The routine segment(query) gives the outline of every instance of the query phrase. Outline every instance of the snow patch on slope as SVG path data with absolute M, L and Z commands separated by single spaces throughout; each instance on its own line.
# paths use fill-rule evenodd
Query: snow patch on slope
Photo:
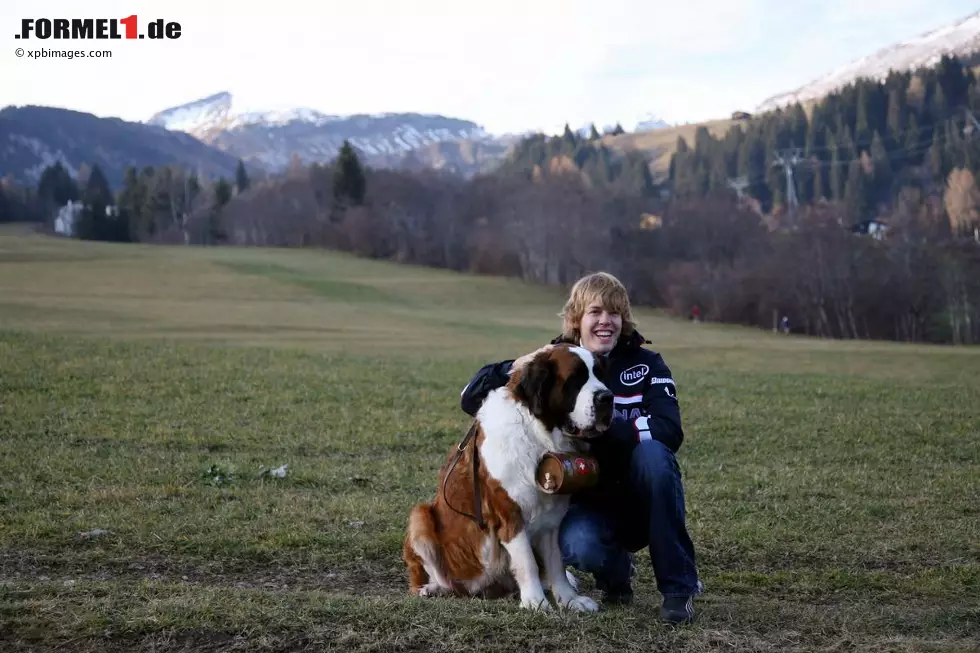
M 796 90 L 771 97 L 759 105 L 757 112 L 764 112 L 794 104 L 820 98 L 860 78 L 869 78 L 880 80 L 886 78 L 891 70 L 904 71 L 933 66 L 939 62 L 943 55 L 965 56 L 980 50 L 980 11 L 952 24 L 944 26 L 903 42 L 883 48 L 874 53 L 848 63 Z

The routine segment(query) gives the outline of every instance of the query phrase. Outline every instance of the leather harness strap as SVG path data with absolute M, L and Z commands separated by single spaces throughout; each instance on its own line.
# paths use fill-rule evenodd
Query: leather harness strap
M 475 435 L 478 429 L 478 423 L 474 421 L 467 433 L 457 446 L 457 451 L 444 478 L 442 492 L 447 505 L 455 512 L 461 515 L 474 520 L 481 529 L 486 529 L 486 524 L 483 518 L 482 507 L 482 495 L 478 478 L 479 456 Z M 472 465 L 474 508 L 475 516 L 462 512 L 451 505 L 446 494 L 446 486 L 451 474 L 464 452 L 466 444 L 471 440 L 473 441 L 472 454 Z

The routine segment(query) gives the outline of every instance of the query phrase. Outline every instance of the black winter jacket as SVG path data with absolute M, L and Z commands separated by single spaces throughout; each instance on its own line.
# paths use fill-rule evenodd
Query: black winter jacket
M 615 395 L 615 417 L 611 428 L 603 435 L 590 441 L 591 450 L 598 460 L 601 469 L 610 472 L 600 475 L 608 479 L 626 472 L 632 451 L 638 443 L 646 439 L 658 440 L 676 454 L 684 438 L 675 384 L 670 370 L 660 354 L 643 347 L 648 341 L 635 331 L 630 337 L 621 339 L 608 356 L 608 371 L 602 380 Z M 481 368 L 461 393 L 461 407 L 468 415 L 475 416 L 489 392 L 507 383 L 513 359 L 487 365 Z M 553 340 L 552 344 L 569 342 L 560 336 Z

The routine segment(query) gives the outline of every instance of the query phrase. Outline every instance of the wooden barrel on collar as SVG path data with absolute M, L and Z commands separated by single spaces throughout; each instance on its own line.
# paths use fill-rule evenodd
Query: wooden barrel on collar
M 536 480 L 539 487 L 543 492 L 550 494 L 569 494 L 596 485 L 599 473 L 598 461 L 591 455 L 576 453 L 547 452 L 540 459 L 536 473 Z

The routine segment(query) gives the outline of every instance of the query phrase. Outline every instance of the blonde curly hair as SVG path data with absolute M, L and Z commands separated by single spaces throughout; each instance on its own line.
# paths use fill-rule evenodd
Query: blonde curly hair
M 614 276 L 605 272 L 597 272 L 582 277 L 573 285 L 568 299 L 559 316 L 563 319 L 563 338 L 577 343 L 580 342 L 580 325 L 586 310 L 592 302 L 598 300 L 606 310 L 620 314 L 622 318 L 621 339 L 631 336 L 637 328 L 633 318 L 628 293 L 624 285 Z

